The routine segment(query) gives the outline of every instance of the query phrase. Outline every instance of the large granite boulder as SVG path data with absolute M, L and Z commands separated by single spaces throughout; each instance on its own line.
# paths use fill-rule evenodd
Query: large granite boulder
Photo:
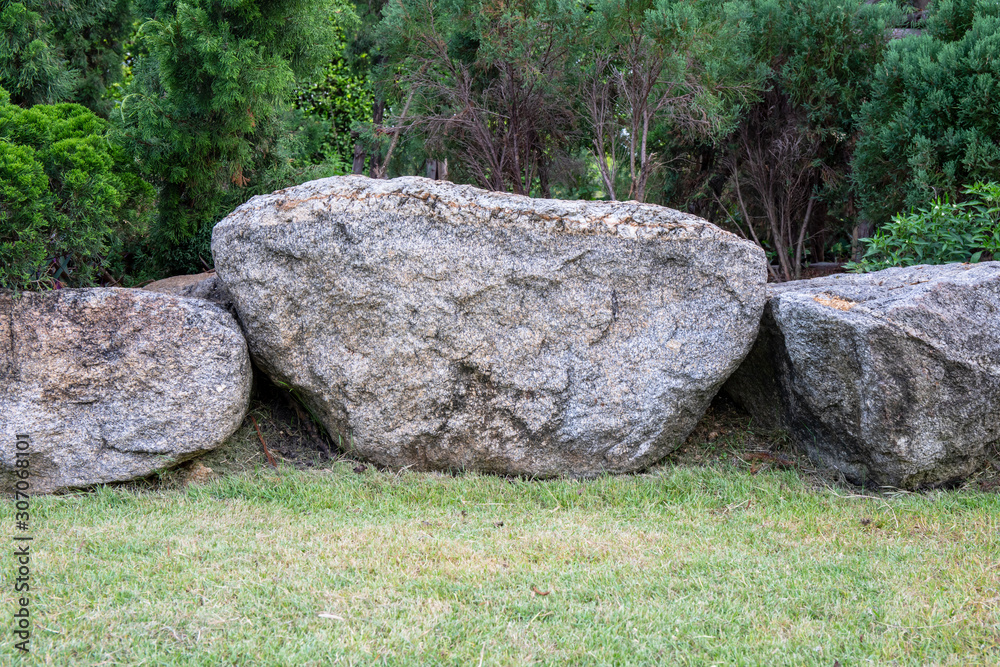
M 18 448 L 29 453 L 28 480 L 32 494 L 144 477 L 220 445 L 240 425 L 248 406 L 252 370 L 245 342 L 233 316 L 208 302 L 131 289 L 66 290 L 43 293 L 0 294 L 0 491 L 10 492 L 18 480 Z
M 973 471 L 988 446 L 1000 442 L 1000 262 L 888 269 L 872 274 L 835 276 L 768 286 L 768 300 L 757 343 L 740 368 L 725 385 L 725 391 L 748 410 L 760 425 L 783 428 L 819 464 L 841 470 L 848 480 L 859 485 L 909 488 L 954 483 Z
M 634 471 L 661 459 L 686 438 L 721 385 L 752 346 L 763 304 L 766 267 L 763 253 L 755 246 L 693 216 L 653 205 L 532 199 L 413 177 L 388 181 L 345 176 L 316 181 L 248 201 L 215 227 L 212 244 L 216 270 L 231 294 L 255 361 L 274 381 L 289 386 L 351 453 L 387 466 L 549 476 Z

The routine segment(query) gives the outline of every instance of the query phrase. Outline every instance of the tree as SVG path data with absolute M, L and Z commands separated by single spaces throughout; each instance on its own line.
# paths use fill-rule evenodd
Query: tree
M 20 106 L 68 101 L 78 85 L 79 74 L 70 68 L 62 51 L 51 34 L 51 25 L 38 10 L 38 4 L 33 0 L 14 2 L 10 0 L 0 0 L 0 80 L 0 86 L 7 90 L 11 102 Z
M 524 0 L 510 3 L 476 0 L 441 3 L 430 0 L 393 0 L 386 7 L 384 21 L 379 25 L 378 38 L 386 63 L 381 70 L 381 85 L 394 91 L 399 111 L 383 131 L 390 136 L 390 153 L 402 131 L 421 132 L 428 155 L 453 156 L 464 176 L 483 188 L 526 194 L 537 188 L 544 197 L 550 194 L 552 168 L 559 152 L 569 144 L 575 117 L 570 107 L 565 65 L 575 46 L 579 10 L 575 5 L 547 0 Z
M 343 26 L 336 24 L 335 29 L 338 36 L 334 59 L 322 67 L 317 76 L 297 84 L 294 106 L 303 112 L 304 120 L 315 123 L 315 136 L 310 147 L 306 149 L 306 159 L 314 163 L 329 163 L 340 173 L 360 173 L 364 169 L 352 169 L 357 137 L 354 126 L 369 119 L 374 100 L 367 76 L 368 53 L 360 53 L 349 59 L 347 55 L 348 37 Z
M 765 94 L 749 109 L 731 140 L 732 148 L 727 160 L 738 210 L 751 235 L 769 244 L 779 268 L 779 279 L 789 280 L 800 276 L 810 227 L 817 223 L 822 208 L 827 220 L 853 217 L 847 174 L 858 130 L 854 114 L 871 91 L 870 74 L 883 59 L 890 30 L 901 20 L 902 10 L 890 3 L 872 4 L 864 0 L 755 0 L 730 6 L 732 20 L 745 21 L 753 50 L 769 70 Z M 765 224 L 757 231 L 758 219 Z
M 678 133 L 707 140 L 730 128 L 733 107 L 725 97 L 740 98 L 753 90 L 753 70 L 743 67 L 737 45 L 742 38 L 736 26 L 719 20 L 718 7 L 692 0 L 600 0 L 589 17 L 588 46 L 581 54 L 586 71 L 581 100 L 592 129 L 592 148 L 606 192 L 611 199 L 626 198 L 645 202 L 650 178 L 663 164 L 663 159 L 652 151 L 652 134 L 663 124 Z M 733 73 L 739 70 L 740 81 L 725 81 L 724 60 L 733 60 L 725 67 Z
M 351 137 L 355 140 L 352 161 L 352 173 L 359 174 L 364 173 L 366 160 L 369 166 L 369 174 L 381 170 L 380 140 L 374 134 L 374 125 L 382 123 L 386 106 L 385 92 L 373 86 L 374 72 L 385 63 L 379 48 L 376 32 L 381 21 L 386 0 L 355 0 L 354 4 L 359 20 L 359 26 L 347 48 L 343 58 L 349 63 L 354 75 L 365 80 L 366 86 L 371 91 L 370 113 L 366 115 L 365 120 L 352 123 Z
M 107 93 L 109 87 L 123 80 L 124 41 L 133 30 L 132 23 L 135 18 L 130 0 L 39 0 L 52 29 L 50 39 L 64 54 L 68 67 L 80 74 L 72 96 L 66 100 L 82 104 L 104 118 L 108 118 L 115 105 Z
M 123 40 L 131 29 L 132 14 L 130 0 L 25 0 L 19 3 L 8 0 L 0 0 L 0 24 L 5 34 L 0 46 L 0 84 L 7 89 L 14 103 L 26 107 L 42 103 L 76 102 L 82 104 L 103 117 L 107 117 L 114 105 L 106 93 L 109 86 L 120 81 L 123 75 Z
M 143 25 L 139 35 L 147 55 L 139 55 L 133 84 L 122 102 L 120 137 L 142 169 L 160 188 L 159 209 L 152 245 L 164 270 L 194 270 L 207 260 L 212 224 L 250 195 L 288 185 L 292 180 L 288 111 L 297 77 L 305 78 L 333 57 L 337 41 L 336 22 L 349 25 L 355 17 L 349 6 L 336 0 L 141 0 L 141 14 L 154 17 Z
M 853 161 L 854 179 L 864 212 L 878 225 L 887 222 L 893 214 L 912 207 L 923 207 L 939 196 L 960 202 L 965 196 L 963 185 L 979 181 L 1000 181 L 1000 74 L 995 66 L 1000 59 L 1000 3 L 980 0 L 941 0 L 932 6 L 922 35 L 894 41 L 883 64 L 877 68 L 871 98 L 860 111 L 862 132 Z

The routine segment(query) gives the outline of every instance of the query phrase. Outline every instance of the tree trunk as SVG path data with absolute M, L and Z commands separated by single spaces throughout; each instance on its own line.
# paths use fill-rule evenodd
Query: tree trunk
M 381 170 L 381 152 L 377 150 L 369 155 L 369 177 L 377 178 Z M 373 123 L 376 127 L 382 124 L 384 114 L 386 106 L 385 100 L 381 99 L 376 99 L 373 103 Z
M 852 261 L 856 262 L 860 261 L 864 254 L 864 249 L 860 241 L 861 239 L 871 237 L 874 232 L 874 225 L 868 219 L 859 219 L 858 223 L 854 228 L 852 233 L 851 252 L 851 257 Z
M 442 160 L 428 159 L 426 162 L 426 177 L 435 180 L 448 180 L 448 172 L 447 159 Z
M 357 140 L 358 136 L 356 132 L 352 132 L 352 138 L 355 140 L 352 167 L 352 173 L 356 175 L 361 175 L 364 171 L 366 156 L 363 145 Z
M 551 198 L 551 191 L 550 186 L 547 160 L 545 158 L 544 154 L 540 154 L 538 162 L 538 172 L 541 195 L 544 198 Z
M 801 274 L 803 262 L 804 246 L 807 230 L 809 225 L 815 199 L 815 197 L 810 197 L 804 218 L 800 228 L 795 248 L 795 257 L 794 278 L 797 280 L 801 279 Z

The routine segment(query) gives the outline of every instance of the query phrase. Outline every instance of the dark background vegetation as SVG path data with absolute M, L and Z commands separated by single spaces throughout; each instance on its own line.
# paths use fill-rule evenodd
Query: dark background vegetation
M 937 257 L 925 247 L 947 246 L 946 261 L 987 260 L 1000 242 L 994 182 L 1000 177 L 1000 1 L 730 0 L 185 0 L 0 0 L 0 288 L 29 289 L 94 285 L 128 285 L 211 267 L 211 226 L 253 195 L 331 174 L 360 173 L 380 178 L 417 174 L 537 197 L 637 200 L 693 212 L 758 243 L 769 253 L 774 280 L 798 279 L 809 262 L 856 260 L 858 269 L 916 260 L 909 246 L 920 245 L 920 262 Z

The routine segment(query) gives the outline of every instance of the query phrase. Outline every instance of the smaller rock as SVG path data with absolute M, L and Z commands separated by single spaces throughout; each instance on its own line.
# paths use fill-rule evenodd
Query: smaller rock
M 184 290 L 194 286 L 210 278 L 215 275 L 215 270 L 196 274 L 173 276 L 150 283 L 142 289 L 149 291 L 175 295 L 181 295 Z
M 236 314 L 231 297 L 222 281 L 213 270 L 205 273 L 181 276 L 176 276 L 151 283 L 144 288 L 146 290 L 186 297 L 203 299 L 220 305 L 232 314 Z
M 144 477 L 176 465 L 222 444 L 240 425 L 248 407 L 252 374 L 246 343 L 234 317 L 210 302 L 136 289 L 67 289 L 44 293 L 0 294 L 0 492 L 11 492 L 23 478 L 22 450 L 27 455 L 27 479 L 31 493 L 46 493 Z
M 796 443 L 817 463 L 837 469 L 853 484 L 913 488 L 956 483 L 973 472 L 989 448 L 1000 443 L 1000 262 L 898 268 L 862 275 L 845 274 L 768 286 L 768 298 L 757 342 L 738 370 L 724 386 L 724 391 L 743 406 L 760 426 L 787 429 Z
M 212 480 L 215 476 L 213 469 L 203 464 L 199 461 L 195 461 L 187 470 L 184 479 L 184 485 L 199 485 L 204 484 Z
M 191 298 L 200 298 L 214 303 L 224 308 L 231 313 L 235 315 L 235 309 L 230 294 L 221 280 L 217 275 L 213 274 L 211 276 L 193 285 L 188 286 L 181 290 L 180 295 Z

